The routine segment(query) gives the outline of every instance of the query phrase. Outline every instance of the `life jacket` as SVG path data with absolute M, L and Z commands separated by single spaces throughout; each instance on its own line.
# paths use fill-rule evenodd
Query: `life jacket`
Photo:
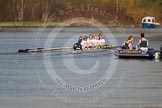
M 140 47 L 148 47 L 147 44 L 147 40 L 141 40 Z
M 124 43 L 123 48 L 124 49 L 129 49 L 129 45 L 128 41 Z

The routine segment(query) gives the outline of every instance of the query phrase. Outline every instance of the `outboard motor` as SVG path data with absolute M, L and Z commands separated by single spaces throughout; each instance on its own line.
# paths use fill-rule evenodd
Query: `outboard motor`
M 155 59 L 159 59 L 162 58 L 162 45 L 161 45 L 160 49 L 160 53 L 159 51 L 155 53 Z

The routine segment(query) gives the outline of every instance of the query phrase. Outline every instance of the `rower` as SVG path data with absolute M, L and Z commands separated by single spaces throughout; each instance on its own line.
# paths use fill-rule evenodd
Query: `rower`
M 99 36 L 97 35 L 96 34 L 94 43 L 95 47 L 101 46 L 100 45 Z
M 80 40 L 82 41 L 83 40 L 83 36 L 80 36 L 79 39 Z
M 94 35 L 90 34 L 88 40 L 87 38 L 88 46 L 89 48 L 93 48 L 94 46 L 94 42 L 93 44 L 94 39 L 93 41 L 93 36 Z
M 106 44 L 105 38 L 104 40 L 102 34 L 99 34 L 99 42 L 100 46 L 105 46 Z
M 140 38 L 137 46 L 139 47 L 137 48 L 143 51 L 143 53 L 147 53 L 148 49 L 148 41 L 145 37 L 145 34 L 143 33 L 141 33 L 141 38 Z
M 96 36 L 92 36 L 92 41 L 91 41 L 93 45 L 94 48 L 96 45 Z
M 81 40 L 82 49 L 88 48 L 88 44 L 87 39 L 89 37 L 85 36 L 84 35 L 82 42 Z

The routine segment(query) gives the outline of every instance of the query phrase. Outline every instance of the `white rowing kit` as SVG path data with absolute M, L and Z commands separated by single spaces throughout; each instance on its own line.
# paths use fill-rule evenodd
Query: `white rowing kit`
M 83 40 L 81 43 L 81 44 L 84 49 L 87 45 L 88 47 L 88 42 Z
M 99 42 L 100 45 L 102 45 L 106 43 L 105 39 L 100 39 Z

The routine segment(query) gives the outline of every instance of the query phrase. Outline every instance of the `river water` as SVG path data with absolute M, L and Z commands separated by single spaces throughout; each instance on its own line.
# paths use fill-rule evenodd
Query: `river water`
M 121 45 L 124 40 L 130 35 L 134 35 L 134 45 L 136 45 L 140 36 L 139 32 L 146 32 L 146 36 L 149 41 L 149 47 L 159 50 L 159 48 L 162 43 L 162 36 L 161 29 L 155 30 L 143 30 L 139 28 L 125 28 L 124 31 L 116 32 L 116 28 L 104 28 L 104 30 L 96 28 L 79 28 L 70 27 L 66 28 L 50 28 L 46 29 L 38 28 L 7 28 L 1 31 L 0 36 L 0 107 L 7 108 L 31 107 L 35 108 L 37 107 L 42 108 L 46 107 L 53 108 L 51 107 L 63 108 L 74 107 L 83 108 L 81 107 L 90 108 L 108 108 L 106 107 L 115 108 L 158 108 L 162 107 L 162 60 L 151 60 L 129 59 L 119 59 L 114 56 L 114 50 L 109 50 L 102 52 L 94 53 L 72 54 L 71 51 L 39 53 L 27 53 L 20 54 L 16 52 L 20 49 L 30 49 L 56 47 L 71 47 L 77 40 L 80 35 L 88 35 L 91 33 L 95 35 L 101 32 L 107 31 L 103 35 L 109 45 Z

